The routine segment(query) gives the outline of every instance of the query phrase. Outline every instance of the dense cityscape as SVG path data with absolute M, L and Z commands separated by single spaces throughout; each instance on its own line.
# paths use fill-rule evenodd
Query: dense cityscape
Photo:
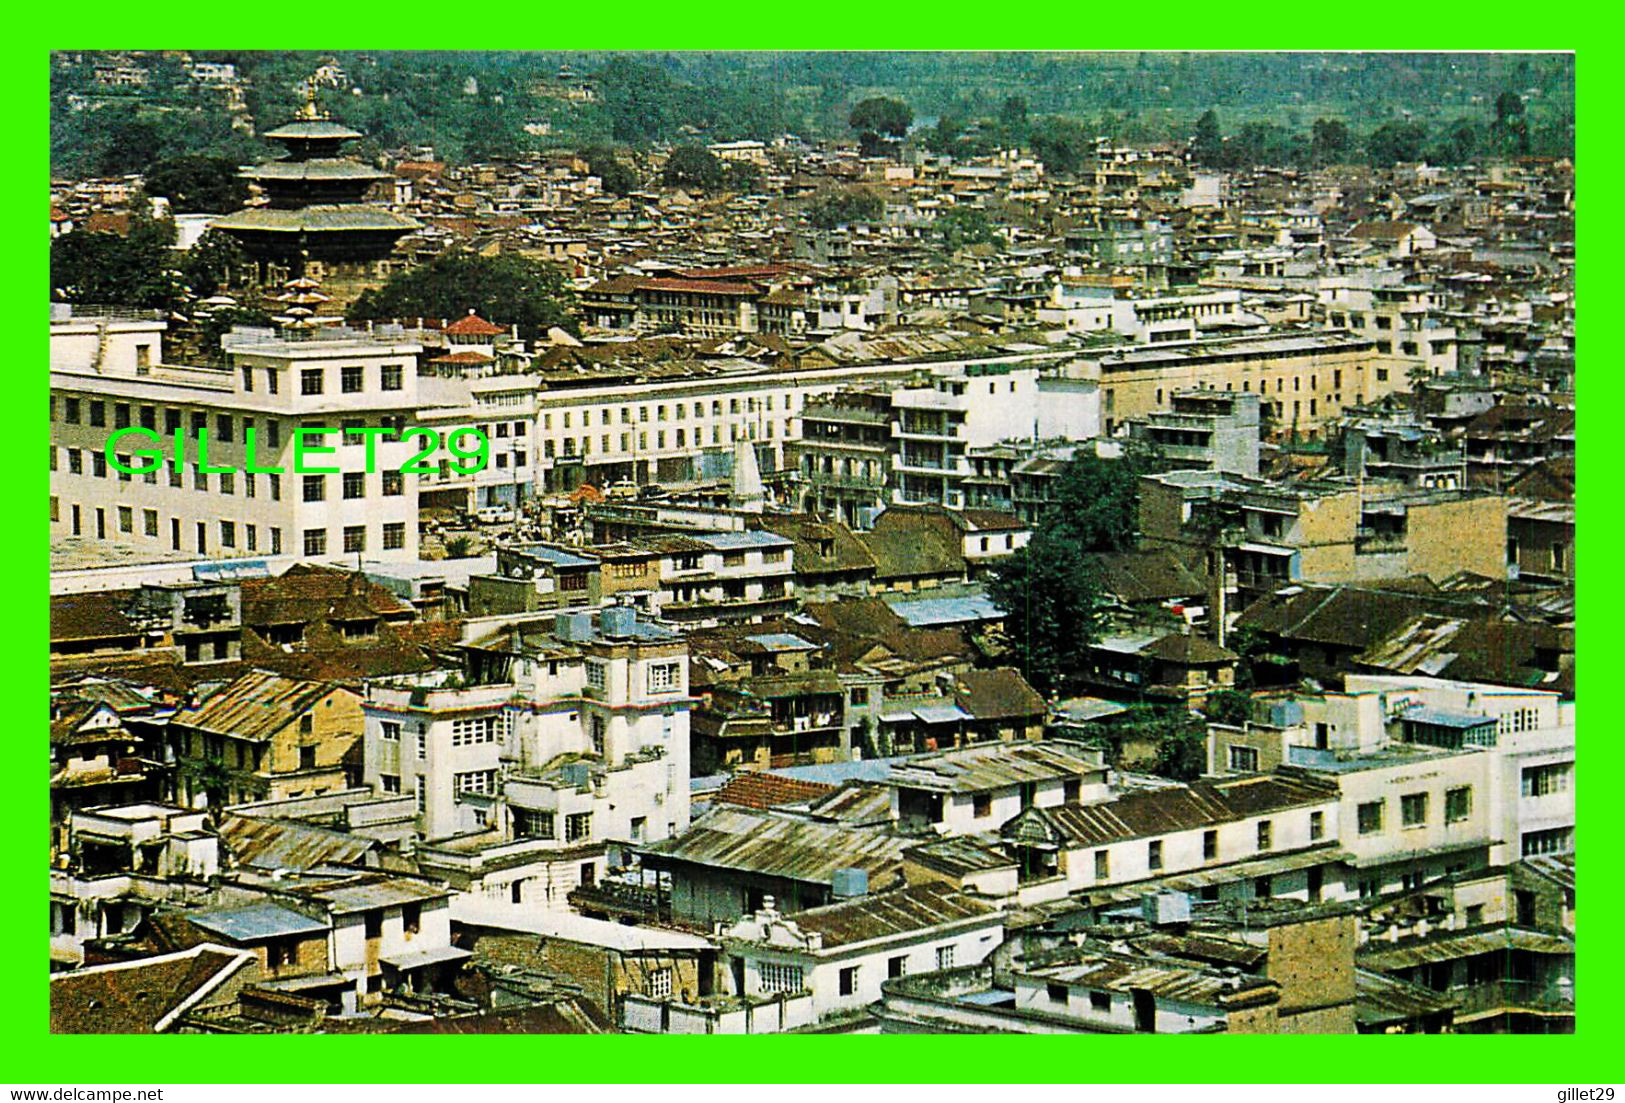
M 1574 1032 L 1575 446 L 1573 58 L 1567 55 L 255 53 L 128 51 L 52 55 L 50 1007 L 56 1033 L 1251 1034 Z

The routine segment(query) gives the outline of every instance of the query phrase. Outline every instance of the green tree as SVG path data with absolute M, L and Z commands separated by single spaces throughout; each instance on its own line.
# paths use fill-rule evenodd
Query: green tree
M 1058 527 L 1041 527 L 1029 542 L 993 571 L 987 589 L 990 598 L 1004 615 L 1004 633 L 1024 677 L 1042 693 L 1058 688 L 1065 675 L 1084 666 L 1091 646 L 1101 636 L 1104 608 L 1102 592 L 1083 547 Z
M 1125 550 L 1132 547 L 1137 523 L 1139 479 L 1151 466 L 1151 458 L 1139 452 L 1126 452 L 1122 459 L 1105 460 L 1092 452 L 1080 452 L 1059 475 L 1053 501 L 1041 519 L 1041 527 L 1057 529 L 1085 552 L 1104 552 Z
M 863 155 L 874 156 L 884 151 L 887 140 L 895 142 L 905 136 L 913 120 L 912 110 L 903 101 L 884 96 L 874 96 L 861 101 L 853 107 L 848 117 L 849 126 L 858 133 Z
M 247 183 L 239 177 L 237 162 L 227 158 L 189 154 L 158 161 L 144 175 L 144 189 L 148 194 L 167 198 L 174 213 L 208 212 L 213 213 L 229 213 L 242 207 L 248 196 Z
M 1058 117 L 1050 117 L 1032 126 L 1029 143 L 1033 153 L 1044 165 L 1046 172 L 1059 176 L 1072 176 L 1093 159 L 1093 141 L 1088 130 L 1074 120 Z
M 1510 91 L 1504 91 L 1497 98 L 1495 103 L 1496 123 L 1503 123 L 1515 118 L 1520 118 L 1524 115 L 1525 107 L 1522 97 L 1518 93 Z
M 472 310 L 499 325 L 518 325 L 521 339 L 534 342 L 554 325 L 573 332 L 575 324 L 570 312 L 575 302 L 562 272 L 556 266 L 513 255 L 487 256 L 458 252 L 441 255 L 426 265 L 391 277 L 383 287 L 366 291 L 353 304 L 347 316 L 352 320 L 415 317 L 458 318 Z
M 764 175 L 759 165 L 749 161 L 736 161 L 725 164 L 723 171 L 723 187 L 730 192 L 744 194 L 761 191 L 764 179 Z
M 583 154 L 588 163 L 590 174 L 599 177 L 603 190 L 613 195 L 625 195 L 638 188 L 639 182 L 636 172 L 611 150 L 605 147 L 599 146 L 583 149 Z
M 193 295 L 199 298 L 206 298 L 228 289 L 234 284 L 236 273 L 247 270 L 249 259 L 236 240 L 228 235 L 212 229 L 205 232 L 185 255 L 181 269 L 184 278 Z
M 725 181 L 722 162 L 705 147 L 688 144 L 678 146 L 672 151 L 662 174 L 662 180 L 667 186 L 696 189 L 709 193 L 721 190 Z
M 1216 111 L 1210 108 L 1197 120 L 1190 148 L 1191 157 L 1194 162 L 1204 167 L 1225 167 L 1225 155 L 1223 138 Z
M 55 239 L 50 246 L 50 278 L 53 299 L 75 303 L 145 309 L 174 310 L 185 296 L 183 277 L 177 266 L 177 254 L 169 247 L 175 236 L 172 222 L 136 218 L 127 235 L 79 230 Z
M 1203 710 L 1212 722 L 1241 727 L 1251 716 L 1251 699 L 1246 693 L 1230 689 L 1221 689 L 1208 692 Z
M 1321 118 L 1312 123 L 1310 152 L 1313 162 L 1318 165 L 1326 165 L 1344 163 L 1353 151 L 1353 142 L 1348 126 L 1342 120 Z
M 869 189 L 860 187 L 825 191 L 814 199 L 808 209 L 809 224 L 820 229 L 833 229 L 841 226 L 877 222 L 885 216 L 885 202 L 879 194 Z
M 1205 772 L 1207 764 L 1206 737 L 1206 726 L 1202 719 L 1182 710 L 1161 710 L 1147 724 L 1146 733 L 1155 737 L 1157 751 L 1151 767 L 1152 772 L 1168 779 L 1187 782 L 1196 780 Z
M 999 114 L 999 123 L 1009 131 L 1018 131 L 1026 125 L 1028 113 L 1028 104 L 1026 99 L 1019 95 L 1013 95 L 1006 98 L 1001 106 Z
M 1421 160 L 1427 136 L 1426 128 L 1422 123 L 1390 121 L 1377 128 L 1366 138 L 1366 149 L 1372 164 L 1379 167 L 1389 167 L 1402 162 L 1412 162 Z
M 980 209 L 968 207 L 954 207 L 935 219 L 934 229 L 942 240 L 944 248 L 951 252 L 970 245 L 993 243 L 996 239 L 994 228 L 986 213 Z

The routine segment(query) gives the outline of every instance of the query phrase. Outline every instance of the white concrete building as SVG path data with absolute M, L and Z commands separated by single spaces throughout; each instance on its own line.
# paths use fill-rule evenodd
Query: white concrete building
M 415 559 L 417 555 L 417 475 L 402 471 L 422 443 L 393 439 L 417 409 L 416 345 L 331 332 L 293 341 L 268 331 L 238 332 L 227 338 L 228 368 L 165 364 L 160 357 L 163 322 L 113 317 L 74 317 L 65 312 L 51 324 L 51 529 L 53 540 L 70 538 L 129 549 L 150 559 L 184 554 L 215 558 L 291 554 L 313 559 Z M 122 474 L 105 453 L 110 435 L 126 427 L 150 432 L 123 437 L 114 452 L 132 467 L 160 466 L 147 473 Z M 174 437 L 184 439 L 183 462 L 176 463 Z M 199 430 L 207 434 L 207 457 L 197 448 Z M 297 437 L 300 429 L 327 431 Z M 371 437 L 346 431 L 377 430 Z
M 414 792 L 430 867 L 464 889 L 563 908 L 568 891 L 596 881 L 610 866 L 612 853 L 684 832 L 689 823 L 687 645 L 679 635 L 637 619 L 625 608 L 565 615 L 495 633 L 467 647 L 465 668 L 372 682 L 365 701 L 364 777 L 383 792 Z
M 1005 916 L 1002 910 L 941 883 L 931 882 L 871 896 L 865 896 L 788 915 L 778 912 L 771 898 L 758 910 L 730 924 L 717 923 L 717 938 L 729 956 L 736 996 L 755 997 L 810 991 L 816 1021 L 857 1011 L 881 999 L 881 984 L 891 978 L 978 964 L 1003 942 Z

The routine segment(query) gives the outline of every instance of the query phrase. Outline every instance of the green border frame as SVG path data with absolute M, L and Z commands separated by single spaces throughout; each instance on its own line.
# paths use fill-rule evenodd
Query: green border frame
M 48 668 L 41 660 L 48 620 L 45 468 L 23 459 L 0 486 L 0 516 L 29 519 L 19 530 L 39 535 L 0 541 L 0 577 L 12 585 L 6 640 L 15 768 L 4 771 L 4 803 L 13 829 L 0 861 L 17 906 L 0 911 L 0 949 L 9 985 L 0 1015 L 7 1028 L 0 1082 L 19 1085 L 305 1082 L 969 1082 L 1527 1082 L 1581 1085 L 1622 1081 L 1614 1055 L 1622 961 L 1598 932 L 1618 913 L 1620 890 L 1604 841 L 1588 847 L 1588 946 L 1579 970 L 1582 1011 L 1575 1036 L 1474 1038 L 1232 1037 L 1217 1043 L 1156 1037 L 596 1037 L 189 1037 L 53 1036 L 48 1033 L 43 941 L 46 794 L 29 762 L 42 763 Z M 1619 35 L 1602 6 L 1572 6 L 1542 21 L 1523 3 L 1302 9 L 1179 3 L 1091 11 L 1082 4 L 1040 0 L 1008 13 L 968 4 L 894 5 L 821 0 L 793 10 L 728 0 L 695 6 L 624 0 L 607 10 L 599 5 L 459 8 L 417 0 L 362 8 L 210 4 L 184 0 L 148 5 L 90 2 L 11 11 L 1 79 L 10 94 L 12 170 L 0 176 L 14 247 L 0 272 L 20 317 L 24 349 L 46 347 L 34 316 L 48 256 L 40 209 L 48 166 L 47 57 L 52 48 L 202 47 L 411 49 L 484 48 L 483 38 L 504 48 L 652 49 L 1189 50 L 1295 49 L 1575 50 L 1581 99 L 1604 121 L 1621 100 Z M 1619 243 L 1621 218 L 1610 191 L 1621 157 L 1617 137 L 1598 125 L 1578 137 L 1585 170 L 1582 270 L 1599 319 L 1603 293 L 1622 282 L 1608 261 Z M 1606 548 L 1625 532 L 1619 512 L 1604 505 L 1604 459 L 1590 450 L 1584 459 L 1586 580 L 1578 595 L 1589 616 L 1600 614 Z M 47 445 L 46 379 L 22 355 L 7 390 L 24 410 L 10 436 L 26 457 Z M 1604 734 L 1587 752 L 1587 793 L 1599 793 L 1625 760 L 1618 738 Z M 1587 378 L 1588 410 L 1620 400 L 1625 387 L 1604 367 Z M 1622 656 L 1618 635 L 1586 633 L 1589 673 Z M 1605 798 L 1585 798 L 1580 814 L 1603 840 Z

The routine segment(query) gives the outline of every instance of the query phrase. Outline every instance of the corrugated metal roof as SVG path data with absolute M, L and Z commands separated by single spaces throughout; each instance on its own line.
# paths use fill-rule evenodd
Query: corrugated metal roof
M 330 929 L 327 922 L 314 919 L 302 913 L 272 902 L 263 902 L 235 908 L 189 913 L 185 916 L 192 924 L 204 930 L 236 942 L 251 942 L 273 938 L 322 933 Z
M 1081 744 L 1051 740 L 1042 742 L 975 746 L 924 756 L 893 767 L 888 781 L 895 786 L 944 792 L 978 792 L 1022 783 L 1071 777 L 1103 769 L 1100 753 Z
M 984 919 L 989 926 L 1002 921 L 1002 913 L 994 906 L 977 900 L 944 883 L 932 882 L 796 913 L 789 918 L 804 932 L 821 934 L 824 949 L 860 943 L 885 937 L 929 930 L 944 925 L 971 919 Z
M 1063 842 L 1071 846 L 1092 846 L 1204 827 L 1336 799 L 1336 789 L 1310 781 L 1271 775 L 1215 783 L 1197 782 L 1185 787 L 1131 793 L 1108 802 L 1029 809 L 1022 815 L 1038 815 L 1054 827 Z
M 778 877 L 809 883 L 828 884 L 838 868 L 861 868 L 870 872 L 871 882 L 900 865 L 902 852 L 914 841 L 870 829 L 792 820 L 768 813 L 754 814 L 719 807 L 694 823 L 686 834 L 650 845 L 641 852 L 652 868 L 678 862 Z
M 331 692 L 349 693 L 327 683 L 289 678 L 265 670 L 254 670 L 243 675 L 196 707 L 178 711 L 171 722 L 177 726 L 249 740 L 268 740 L 278 731 L 292 723 Z
M 1438 933 L 1413 943 L 1388 946 L 1378 943 L 1368 943 L 1359 951 L 1359 964 L 1382 972 L 1512 950 L 1552 955 L 1573 955 L 1575 947 L 1573 939 L 1519 928 L 1505 927 L 1458 934 Z

